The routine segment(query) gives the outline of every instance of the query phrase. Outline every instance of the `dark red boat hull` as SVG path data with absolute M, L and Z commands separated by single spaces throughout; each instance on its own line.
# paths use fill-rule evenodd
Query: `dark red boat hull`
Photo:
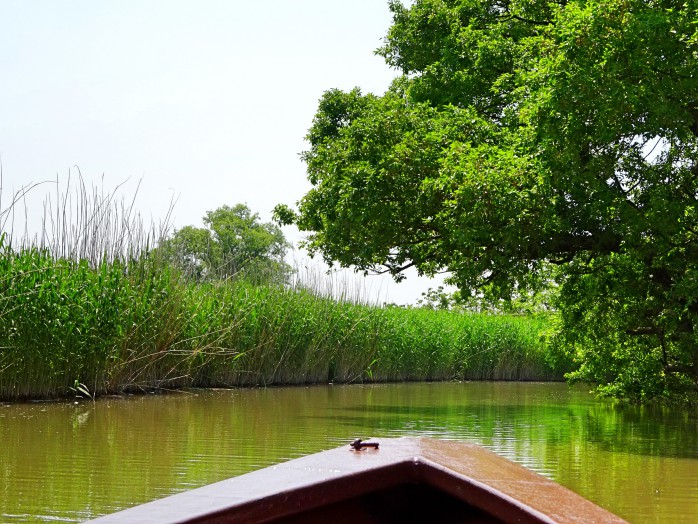
M 381 439 L 379 448 L 356 451 L 348 446 L 315 454 L 149 503 L 97 519 L 94 523 L 311 523 L 315 522 L 352 523 L 454 522 L 463 523 L 499 522 L 508 523 L 624 523 L 622 519 L 550 480 L 479 446 L 460 442 L 429 439 Z

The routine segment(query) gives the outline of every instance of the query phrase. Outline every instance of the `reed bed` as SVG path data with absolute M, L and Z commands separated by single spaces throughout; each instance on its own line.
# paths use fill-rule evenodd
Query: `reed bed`
M 539 318 L 456 313 L 415 309 L 387 308 L 337 301 L 301 287 L 253 285 L 241 280 L 199 284 L 185 280 L 173 269 L 146 258 L 128 265 L 104 262 L 95 269 L 83 262 L 56 260 L 44 251 L 27 249 L 16 253 L 5 250 L 0 256 L 0 398 L 8 399 L 68 396 L 80 386 L 92 394 L 140 390 L 190 387 L 224 387 L 285 384 L 414 380 L 561 380 L 563 373 L 547 363 L 547 348 L 541 338 L 546 323 Z
M 66 196 L 58 215 L 52 206 L 52 227 L 44 220 L 44 235 L 15 243 L 7 231 L 0 233 L 0 399 L 54 398 L 76 395 L 91 396 L 132 390 L 408 380 L 561 380 L 565 370 L 549 358 L 550 349 L 544 341 L 547 318 L 460 313 L 411 308 L 380 307 L 351 300 L 332 290 L 333 299 L 315 282 L 299 279 L 286 285 L 250 283 L 246 280 L 193 281 L 156 255 L 157 238 L 162 227 L 143 234 L 141 221 L 128 205 L 79 185 L 78 221 L 68 213 Z

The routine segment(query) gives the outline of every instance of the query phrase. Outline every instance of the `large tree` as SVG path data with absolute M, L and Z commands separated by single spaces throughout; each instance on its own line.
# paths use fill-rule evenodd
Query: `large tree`
M 445 270 L 465 294 L 477 289 L 502 297 L 544 284 L 551 264 L 558 267 L 564 342 L 580 366 L 574 377 L 596 382 L 608 393 L 640 400 L 695 390 L 698 382 L 698 16 L 698 0 L 415 0 L 410 7 L 390 1 L 394 22 L 379 53 L 402 74 L 382 96 L 335 90 L 325 92 L 307 137 L 311 147 L 303 154 L 312 188 L 293 211 L 280 205 L 276 216 L 310 233 L 307 246 L 330 261 L 368 271 L 389 272 L 400 280 L 403 269 L 413 266 L 428 276 Z

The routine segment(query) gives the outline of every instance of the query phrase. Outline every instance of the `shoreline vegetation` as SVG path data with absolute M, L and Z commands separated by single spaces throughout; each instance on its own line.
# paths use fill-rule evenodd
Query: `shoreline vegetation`
M 546 333 L 551 315 L 494 315 L 372 305 L 326 294 L 318 278 L 302 279 L 297 275 L 283 283 L 269 279 L 258 281 L 246 274 L 208 280 L 192 277 L 153 247 L 167 228 L 162 225 L 147 232 L 136 212 L 113 195 L 87 190 L 81 180 L 72 202 L 67 193 L 58 197 L 59 206 L 44 205 L 43 237 L 14 243 L 8 231 L 8 209 L 0 215 L 0 360 L 0 400 L 42 399 L 193 387 L 223 387 L 399 381 L 480 380 L 562 380 L 570 365 L 553 359 Z M 47 219 L 46 210 L 54 209 Z

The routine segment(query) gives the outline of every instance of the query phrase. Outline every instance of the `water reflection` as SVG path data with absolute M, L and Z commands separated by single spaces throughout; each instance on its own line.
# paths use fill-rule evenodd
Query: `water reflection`
M 698 513 L 698 417 L 693 413 L 599 402 L 581 388 L 570 389 L 562 384 L 473 383 L 465 384 L 413 384 L 191 392 L 168 395 L 104 399 L 97 402 L 0 405 L 0 521 L 81 520 L 313 452 L 347 443 L 351 438 L 420 435 L 477 442 L 558 481 L 633 522 L 693 522 Z

